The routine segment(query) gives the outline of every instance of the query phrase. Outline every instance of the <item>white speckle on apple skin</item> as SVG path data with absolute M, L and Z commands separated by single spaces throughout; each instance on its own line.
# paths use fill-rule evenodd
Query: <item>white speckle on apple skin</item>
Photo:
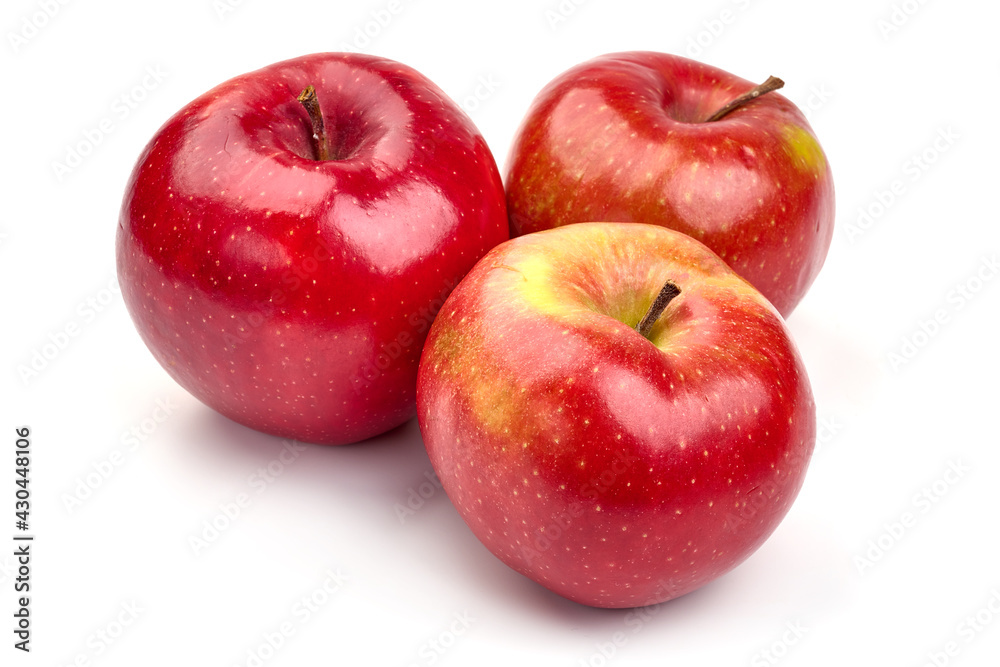
M 383 166 L 404 159 L 407 171 L 430 183 L 437 210 L 430 203 L 414 217 L 433 222 L 431 235 L 407 217 L 385 215 L 396 220 L 398 253 L 394 256 L 383 247 L 371 251 L 360 241 L 339 259 L 341 284 L 331 289 L 319 269 L 292 289 L 281 281 L 291 274 L 265 267 L 303 268 L 282 254 L 306 243 L 294 232 L 315 227 L 315 238 L 327 238 L 336 216 L 325 217 L 333 202 L 328 173 L 335 165 L 307 160 L 281 141 L 302 142 L 299 112 L 295 99 L 258 101 L 252 96 L 295 86 L 246 86 L 241 77 L 198 99 L 153 139 L 133 175 L 128 197 L 138 192 L 147 204 L 123 206 L 118 250 L 120 281 L 140 285 L 139 292 L 125 287 L 127 304 L 143 337 L 163 366 L 188 389 L 227 416 L 267 431 L 306 440 L 333 442 L 359 439 L 365 414 L 384 409 L 383 421 L 401 421 L 411 416 L 420 335 L 406 319 L 446 292 L 485 250 L 506 237 L 507 221 L 502 214 L 502 184 L 484 145 L 459 111 L 436 125 L 450 128 L 450 135 L 429 150 L 451 142 L 460 149 L 436 154 L 444 173 L 468 175 L 455 189 L 426 175 L 413 148 L 383 155 Z M 377 317 L 366 317 L 360 303 L 348 308 L 352 283 L 344 280 L 370 259 L 371 276 L 359 277 L 360 292 L 378 275 L 396 275 L 413 299 L 382 309 Z M 412 340 L 394 368 L 381 369 L 378 382 L 361 394 L 355 392 L 361 363 L 372 350 L 388 345 L 404 332 Z M 333 81 L 336 77 L 310 73 L 303 59 L 260 71 L 297 70 L 287 80 Z M 250 125 L 231 122 L 245 119 L 251 108 L 268 110 L 252 141 L 237 135 Z M 386 179 L 392 169 L 379 167 L 371 173 L 386 182 L 386 192 L 405 182 L 405 177 Z M 390 111 L 384 108 L 359 121 L 370 129 Z M 317 335 L 333 319 L 348 325 L 330 336 Z M 281 229 L 281 237 L 264 241 L 251 230 Z M 308 331 L 300 338 L 288 318 L 306 319 Z M 473 199 L 468 192 L 479 174 L 485 176 L 475 190 L 492 194 Z M 230 310 L 219 309 L 219 304 L 232 299 L 243 302 Z M 227 326 L 217 327 L 210 313 L 219 310 Z M 204 129 L 197 140 L 177 129 Z M 282 290 L 287 303 L 275 305 L 272 294 Z M 403 109 L 409 120 L 417 113 L 403 99 Z M 388 239 L 394 236 L 382 228 L 373 236 Z M 173 222 L 168 234 L 156 220 Z M 423 103 L 420 114 L 438 113 Z M 363 326 L 378 327 L 378 332 L 361 333 Z M 433 251 L 428 237 L 443 241 Z M 274 202 L 295 202 L 293 211 Z M 393 127 L 411 127 L 397 117 Z M 352 79 L 362 78 L 365 68 L 358 68 Z M 389 195 L 378 200 L 394 204 Z
M 471 470 L 490 470 L 489 486 L 459 484 L 460 492 L 446 469 L 438 474 L 465 519 L 484 543 L 504 562 L 571 599 L 599 606 L 647 605 L 654 589 L 633 582 L 670 580 L 670 596 L 694 587 L 743 559 L 756 538 L 720 546 L 712 536 L 726 534 L 725 515 L 736 510 L 746 534 L 767 533 L 776 525 L 774 512 L 760 512 L 747 499 L 764 493 L 749 494 L 756 480 L 769 479 L 776 492 L 768 498 L 781 512 L 793 498 L 805 463 L 800 454 L 780 453 L 792 466 L 779 465 L 761 454 L 800 429 L 795 419 L 772 438 L 771 431 L 788 418 L 773 408 L 785 404 L 779 394 L 803 391 L 804 374 L 788 342 L 780 321 L 765 302 L 751 315 L 735 309 L 715 314 L 699 301 L 697 283 L 682 288 L 689 319 L 668 322 L 662 351 L 638 337 L 612 337 L 614 346 L 590 353 L 574 347 L 583 341 L 600 346 L 599 338 L 586 336 L 577 317 L 555 313 L 537 319 L 528 339 L 545 340 L 546 357 L 527 356 L 523 366 L 503 359 L 529 353 L 532 347 L 517 343 L 517 328 L 531 309 L 512 295 L 489 301 L 490 308 L 470 305 L 477 288 L 504 273 L 519 278 L 525 272 L 471 273 L 467 286 L 454 294 L 449 317 L 436 322 L 425 356 L 432 361 L 420 383 L 441 382 L 441 388 L 419 400 L 434 416 L 423 436 L 436 467 L 454 455 L 441 448 L 435 433 L 459 430 L 469 434 L 461 455 Z M 623 368 L 610 361 L 635 342 L 660 364 L 641 389 L 617 375 L 635 367 L 634 359 Z M 776 382 L 759 380 L 750 372 L 728 387 L 717 379 L 725 363 L 764 371 L 776 366 L 787 370 Z M 500 538 L 491 528 L 500 517 L 515 517 L 522 528 Z M 643 465 L 615 466 L 614 452 L 640 452 Z M 711 447 L 689 447 L 689 439 L 712 428 L 717 435 Z M 619 327 L 621 322 L 589 318 L 587 327 Z M 684 478 L 671 473 L 679 456 L 689 461 Z M 438 331 L 449 353 L 440 357 L 434 354 Z M 795 438 L 793 447 L 800 453 L 809 449 L 809 438 Z M 628 508 L 652 498 L 654 507 L 638 513 Z M 507 254 L 495 263 L 518 268 L 516 259 Z M 567 264 L 553 269 L 553 275 L 575 275 Z M 597 413 L 582 407 L 595 399 L 603 406 Z M 754 343 L 762 331 L 776 339 Z M 503 444 L 520 436 L 520 449 Z M 491 333 L 507 343 L 485 343 Z M 797 405 L 809 412 L 812 398 Z M 708 330 L 718 334 L 699 342 Z M 571 385 L 559 381 L 567 377 L 577 378 Z M 448 397 L 438 406 L 433 395 Z

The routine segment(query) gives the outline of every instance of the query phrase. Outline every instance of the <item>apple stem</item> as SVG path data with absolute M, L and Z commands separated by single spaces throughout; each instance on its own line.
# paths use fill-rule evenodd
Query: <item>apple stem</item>
M 672 281 L 668 279 L 663 286 L 643 318 L 635 328 L 640 334 L 647 338 L 650 331 L 657 320 L 671 301 L 680 294 L 680 289 Z
M 325 161 L 329 159 L 329 154 L 323 119 L 315 89 L 312 85 L 308 85 L 300 94 L 297 99 L 306 109 L 310 119 L 313 133 L 312 137 L 318 160 Z
M 770 75 L 767 80 L 740 96 L 730 102 L 710 116 L 705 122 L 713 122 L 721 119 L 735 109 L 740 107 L 762 95 L 784 87 L 784 82 L 779 78 Z

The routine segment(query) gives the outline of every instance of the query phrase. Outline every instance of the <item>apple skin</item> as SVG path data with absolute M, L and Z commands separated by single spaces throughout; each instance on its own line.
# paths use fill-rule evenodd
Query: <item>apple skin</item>
M 231 79 L 192 101 L 164 124 L 143 151 L 127 185 L 117 235 L 117 268 L 125 302 L 142 339 L 169 374 L 197 398 L 227 417 L 260 431 L 308 442 L 343 445 L 382 433 L 414 417 L 418 358 L 433 316 L 453 287 L 487 250 L 509 237 L 501 179 L 486 142 L 465 113 L 427 78 L 403 64 L 366 55 L 329 53 L 301 56 Z M 318 161 L 308 113 L 296 98 L 308 84 L 316 87 L 333 159 Z
M 654 52 L 627 52 L 602 56 L 577 66 L 558 76 L 537 95 L 516 133 L 507 159 L 505 179 L 512 237 L 565 224 L 596 220 L 658 224 L 684 232 L 707 245 L 762 292 L 786 318 L 802 298 L 823 266 L 834 227 L 834 186 L 828 161 L 805 117 L 788 99 L 774 92 L 765 94 L 715 122 L 703 122 L 731 100 L 755 87 L 753 83 L 713 67 L 680 57 Z
M 432 464 L 453 504 L 481 542 L 507 565 L 564 597 L 590 606 L 618 608 L 655 604 L 688 593 L 732 569 L 756 550 L 780 523 L 800 489 L 815 442 L 815 405 L 803 365 L 781 317 L 769 302 L 704 245 L 677 232 L 646 224 L 581 223 L 512 239 L 489 252 L 451 294 L 432 327 L 424 349 L 418 380 L 418 421 Z M 668 278 L 681 289 L 645 338 L 633 329 Z

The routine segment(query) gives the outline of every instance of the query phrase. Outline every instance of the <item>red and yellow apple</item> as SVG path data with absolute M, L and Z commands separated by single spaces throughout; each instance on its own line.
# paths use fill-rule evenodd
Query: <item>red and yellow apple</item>
M 535 98 L 513 140 L 507 160 L 505 180 L 512 236 L 573 223 L 592 221 L 645 222 L 679 230 L 703 242 L 758 288 L 785 317 L 791 313 L 820 272 L 831 241 L 834 222 L 834 189 L 829 163 L 804 115 L 791 101 L 772 90 L 782 82 L 772 78 L 764 89 L 717 68 L 680 57 L 654 52 L 629 52 L 606 55 L 574 67 L 549 83 Z
M 735 567 L 762 544 L 788 511 L 801 485 L 815 441 L 815 407 L 804 367 L 780 315 L 767 300 L 704 245 L 678 232 L 647 224 L 580 223 L 516 238 L 493 248 L 452 292 L 431 328 L 422 357 L 418 381 L 418 419 L 430 459 L 450 499 L 481 542 L 507 565 L 572 601 L 600 607 L 629 607 L 658 603 L 696 589 Z

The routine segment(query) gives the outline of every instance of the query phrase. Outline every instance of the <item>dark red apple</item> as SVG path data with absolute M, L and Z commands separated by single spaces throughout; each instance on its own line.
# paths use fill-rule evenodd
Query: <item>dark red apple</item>
M 787 512 L 801 486 L 815 440 L 815 407 L 804 367 L 780 315 L 766 299 L 705 246 L 678 232 L 647 224 L 581 223 L 512 239 L 489 252 L 452 293 L 432 327 L 424 349 L 418 381 L 418 418 L 431 463 L 459 513 L 487 548 L 509 566 L 570 600 L 601 607 L 630 607 L 658 603 L 696 589 L 735 567 L 763 543 Z
M 231 419 L 261 431 L 311 442 L 338 444 L 363 440 L 399 425 L 414 415 L 417 363 L 430 322 L 451 290 L 485 252 L 508 237 L 501 179 L 486 142 L 465 113 L 427 78 L 401 63 L 366 55 L 329 53 L 304 56 L 234 78 L 199 97 L 166 122 L 141 154 L 125 192 L 117 238 L 117 265 L 125 302 L 143 340 L 170 375 L 199 399 Z
M 602 56 L 572 68 L 548 84 L 534 100 L 513 141 L 507 161 L 506 187 L 512 236 L 568 224 L 593 220 L 653 223 L 681 231 L 705 243 L 759 290 L 787 317 L 820 272 L 831 241 L 834 222 L 834 190 L 829 163 L 804 115 L 785 97 L 754 84 L 719 69 L 684 58 L 653 52 L 628 52 Z

